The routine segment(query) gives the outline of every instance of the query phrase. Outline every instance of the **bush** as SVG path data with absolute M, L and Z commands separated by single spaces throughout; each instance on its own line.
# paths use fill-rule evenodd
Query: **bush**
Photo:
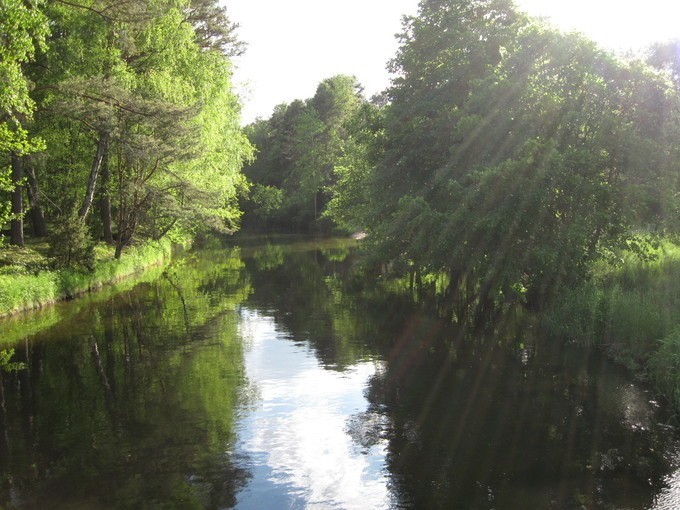
M 557 339 L 577 341 L 584 344 L 593 344 L 602 346 L 617 360 L 647 376 L 674 405 L 680 411 L 680 288 L 680 248 L 666 241 L 659 246 L 656 256 L 641 260 L 626 252 L 619 267 L 597 265 L 593 281 L 579 287 L 563 291 L 543 314 L 543 321 L 548 333 Z
M 680 326 L 676 326 L 671 332 L 658 342 L 658 349 L 652 356 L 649 361 L 650 373 L 650 378 L 655 384 L 659 391 L 665 395 L 671 402 L 676 410 L 680 410 Z
M 590 283 L 576 289 L 569 288 L 562 291 L 556 299 L 556 304 L 544 311 L 543 320 L 548 332 L 552 336 L 562 340 L 572 340 L 585 345 L 592 345 L 602 338 L 602 333 L 606 327 L 608 302 L 602 290 L 592 283 Z
M 86 224 L 79 216 L 74 208 L 68 215 L 61 217 L 49 240 L 50 249 L 48 253 L 56 268 L 79 268 L 91 271 L 94 267 L 95 255 L 95 244 L 91 237 Z
M 35 308 L 94 289 L 118 281 L 146 268 L 170 259 L 172 252 L 172 244 L 168 239 L 156 242 L 152 241 L 128 249 L 120 260 L 115 260 L 110 254 L 108 260 L 100 260 L 89 270 L 85 270 L 81 267 L 74 267 L 40 271 L 36 274 L 17 273 L 7 274 L 0 274 L 0 317 L 19 311 Z

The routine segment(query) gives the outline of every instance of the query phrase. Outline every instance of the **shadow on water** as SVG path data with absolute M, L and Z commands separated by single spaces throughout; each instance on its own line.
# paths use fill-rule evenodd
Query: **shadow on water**
M 391 418 L 388 465 L 405 507 L 418 508 L 650 508 L 655 493 L 664 486 L 663 475 L 673 467 L 672 450 L 674 439 L 671 429 L 658 424 L 659 414 L 649 392 L 631 381 L 629 375 L 594 352 L 532 339 L 506 346 L 492 339 L 450 343 L 440 341 L 445 330 L 440 324 L 413 317 L 411 330 L 398 338 L 388 356 L 387 371 L 371 383 L 370 401 Z
M 274 239 L 251 238 L 214 242 L 174 263 L 163 275 L 105 299 L 70 303 L 50 315 L 50 325 L 11 345 L 26 369 L 0 375 L 0 508 L 436 508 L 671 509 L 678 503 L 678 436 L 648 389 L 596 352 L 550 341 L 528 326 L 492 335 L 465 335 L 410 300 L 352 272 L 354 242 L 286 237 Z
M 248 474 L 235 467 L 225 447 L 232 435 L 234 416 L 244 378 L 242 348 L 235 333 L 237 325 L 234 311 L 250 290 L 238 253 L 221 251 L 221 257 L 205 261 L 190 257 L 171 268 L 164 277 L 102 300 L 62 310 L 61 320 L 50 328 L 15 345 L 16 360 L 25 363 L 26 370 L 3 374 L 9 451 L 2 463 L 0 506 L 12 508 L 212 508 L 233 506 L 235 490 L 246 482 Z

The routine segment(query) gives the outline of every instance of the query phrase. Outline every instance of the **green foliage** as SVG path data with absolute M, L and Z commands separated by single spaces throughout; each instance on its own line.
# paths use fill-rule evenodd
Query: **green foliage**
M 44 49 L 45 39 L 49 31 L 48 20 L 40 9 L 44 3 L 40 0 L 3 0 L 0 4 L 0 186 L 0 230 L 13 218 L 9 194 L 21 183 L 12 181 L 8 161 L 10 154 L 24 154 L 42 149 L 41 140 L 35 138 L 25 129 L 25 125 L 32 116 L 35 105 L 29 93 L 31 83 L 25 72 L 24 66 L 34 58 L 37 50 Z M 0 244 L 2 244 L 2 235 L 0 235 Z
M 249 199 L 253 203 L 254 207 L 251 212 L 256 216 L 265 220 L 275 214 L 275 212 L 280 210 L 283 204 L 284 193 L 281 189 L 274 186 L 269 186 L 255 183 L 252 187 Z
M 20 126 L 19 117 L 30 117 L 34 108 L 34 104 L 29 95 L 29 81 L 24 72 L 23 65 L 34 58 L 36 49 L 44 47 L 44 42 L 48 32 L 48 20 L 40 9 L 42 2 L 38 0 L 23 1 L 19 0 L 4 0 L 0 5 L 0 31 L 3 35 L 3 41 L 0 47 L 0 81 L 3 85 L 0 89 L 0 153 L 26 150 L 27 134 Z
M 77 268 L 66 268 L 55 270 L 41 270 L 37 272 L 22 272 L 0 273 L 0 317 L 21 311 L 40 307 L 63 299 L 72 297 L 117 281 L 149 267 L 171 259 L 171 244 L 168 239 L 158 242 L 150 242 L 127 249 L 126 256 L 118 260 L 113 259 L 110 248 L 106 257 L 97 261 L 92 270 L 84 270 Z
M 576 289 L 565 289 L 556 296 L 556 304 L 544 312 L 544 321 L 550 334 L 561 340 L 571 339 L 587 345 L 593 345 L 601 338 L 607 323 L 606 313 L 608 307 L 605 303 L 602 292 L 597 285 L 591 283 Z
M 50 303 L 60 299 L 59 278 L 57 274 L 51 271 L 43 271 L 34 275 L 10 275 L 0 274 L 0 316 L 23 310 L 37 307 L 44 303 Z
M 171 256 L 171 244 L 169 240 L 149 241 L 141 245 L 128 248 L 125 253 L 126 256 L 119 259 L 112 259 L 109 253 L 109 258 L 96 264 L 92 272 L 84 272 L 77 270 L 60 271 L 60 280 L 61 290 L 64 295 L 71 297 L 119 280 L 140 271 L 168 260 Z
M 383 151 L 377 159 L 358 157 L 365 164 L 338 165 L 339 180 L 329 214 L 349 228 L 369 232 L 371 259 L 414 273 L 449 274 L 451 305 L 485 312 L 519 288 L 525 304 L 539 309 L 566 288 L 586 282 L 593 263 L 624 247 L 643 255 L 653 248 L 636 230 L 669 231 L 677 196 L 677 96 L 667 81 L 638 61 L 623 62 L 577 34 L 562 34 L 516 12 L 511 2 L 500 0 L 422 1 L 418 15 L 406 19 L 397 56 L 390 64 L 394 77 L 384 118 Z M 359 214 L 342 216 L 352 202 Z
M 56 268 L 78 268 L 91 271 L 94 267 L 95 258 L 94 251 L 95 244 L 84 221 L 80 218 L 76 210 L 72 209 L 66 217 L 60 218 L 49 240 L 50 248 L 48 254 L 53 261 Z
M 338 75 L 320 82 L 313 98 L 304 101 L 297 100 L 288 105 L 279 105 L 269 120 L 260 120 L 247 128 L 249 139 L 257 148 L 257 158 L 243 170 L 255 187 L 248 203 L 244 203 L 246 221 L 255 226 L 270 225 L 302 229 L 323 228 L 324 213 L 333 191 L 333 187 L 337 179 L 336 167 L 341 166 L 352 151 L 357 158 L 359 153 L 351 148 L 351 137 L 358 135 L 359 127 L 353 124 L 358 113 L 366 103 L 359 85 L 354 77 Z M 269 203 L 264 207 L 260 204 L 263 199 Z
M 25 247 L 7 246 L 3 246 L 0 252 L 0 274 L 32 274 L 49 268 L 49 261 L 47 257 L 48 245 L 46 242 L 38 242 L 32 240 L 26 243 Z
M 206 230 L 235 231 L 239 225 L 238 196 L 246 189 L 240 166 L 251 156 L 251 148 L 239 125 L 240 102 L 232 89 L 230 55 L 239 53 L 240 45 L 233 35 L 235 26 L 215 0 L 145 2 L 138 0 L 123 3 L 96 0 L 79 3 L 49 2 L 36 9 L 32 2 L 17 2 L 51 27 L 51 33 L 34 31 L 33 40 L 43 51 L 24 55 L 23 73 L 37 85 L 28 100 L 40 106 L 32 122 L 11 128 L 15 133 L 24 128 L 26 140 L 45 139 L 44 153 L 33 157 L 48 222 L 77 204 L 95 239 L 101 225 L 91 212 L 100 203 L 109 208 L 119 254 L 136 238 L 184 237 Z M 0 210 L 0 224 L 8 218 L 6 211 Z
M 680 322 L 677 312 L 680 302 L 680 247 L 669 243 L 662 243 L 656 250 L 653 257 L 639 258 L 636 253 L 630 251 L 623 254 L 621 263 L 616 266 L 599 264 L 592 281 L 585 285 L 561 291 L 552 304 L 542 314 L 544 323 L 550 335 L 558 339 L 575 341 L 601 346 L 617 359 L 632 368 L 643 372 L 658 385 L 660 390 L 678 405 L 677 381 L 678 359 L 673 353 L 678 349 L 677 332 Z
M 332 220 L 340 227 L 350 232 L 356 232 L 362 230 L 370 223 L 371 205 L 370 193 L 374 167 L 383 155 L 384 139 L 384 118 L 385 108 L 373 103 L 364 103 L 347 123 L 348 137 L 344 144 L 343 154 L 338 160 L 334 168 L 336 182 L 329 188 L 331 196 L 324 215 Z
M 21 362 L 12 362 L 11 360 L 15 353 L 15 349 L 4 349 L 0 351 L 0 372 L 14 372 L 25 368 L 25 364 Z
M 0 168 L 0 197 L 14 190 L 14 186 L 11 180 L 11 171 L 8 167 L 4 169 Z M 0 200 L 0 228 L 2 228 L 9 223 L 12 217 L 11 210 L 11 202 L 4 200 Z M 0 233 L 0 246 L 2 246 L 4 237 Z
M 675 409 L 680 409 L 680 326 L 676 326 L 673 330 L 669 331 L 658 343 L 658 350 L 652 354 L 649 364 L 650 370 L 650 377 L 660 390 L 669 398 Z
M 667 73 L 677 86 L 680 86 L 680 39 L 677 39 L 654 43 L 648 50 L 647 61 L 650 65 Z

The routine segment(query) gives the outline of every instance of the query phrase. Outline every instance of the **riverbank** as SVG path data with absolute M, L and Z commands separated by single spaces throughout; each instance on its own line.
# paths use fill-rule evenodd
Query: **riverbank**
M 99 245 L 94 269 L 90 271 L 75 269 L 49 269 L 46 258 L 40 252 L 39 246 L 23 248 L 11 248 L 15 252 L 8 254 L 7 260 L 11 262 L 0 267 L 0 318 L 20 312 L 38 308 L 88 292 L 119 281 L 152 266 L 163 264 L 171 258 L 172 250 L 172 242 L 167 240 L 149 242 L 128 248 L 119 260 L 113 259 L 113 248 Z
M 565 290 L 543 316 L 549 334 L 559 339 L 597 346 L 601 348 L 617 361 L 622 363 L 653 384 L 660 393 L 671 402 L 676 412 L 680 412 L 680 246 L 665 241 L 656 251 L 654 260 L 643 261 L 630 254 L 624 256 L 621 264 L 615 267 L 604 265 L 595 267 L 592 282 L 578 288 Z
M 4 338 L 11 323 L 23 332 L 3 346 L 25 370 L 4 372 L 0 380 L 3 463 L 0 473 L 0 508 L 19 500 L 34 508 L 87 508 L 168 506 L 204 508 L 217 501 L 221 506 L 304 507 L 321 500 L 342 508 L 486 508 L 491 504 L 509 510 L 531 508 L 648 508 L 665 497 L 667 479 L 675 472 L 677 441 L 664 410 L 653 405 L 645 387 L 617 364 L 608 362 L 600 352 L 542 338 L 531 331 L 499 341 L 479 336 L 460 342 L 460 328 L 406 295 L 397 295 L 356 270 L 353 243 L 263 238 L 258 245 L 254 240 L 209 241 L 188 255 L 68 303 L 60 303 L 40 313 L 18 314 L 1 324 Z M 272 474 L 303 481 L 293 487 L 273 480 Z M 350 486 L 350 494 L 335 489 Z

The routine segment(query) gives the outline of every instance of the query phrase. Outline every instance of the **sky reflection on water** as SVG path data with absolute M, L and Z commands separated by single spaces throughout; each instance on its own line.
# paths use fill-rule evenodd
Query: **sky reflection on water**
M 385 424 L 383 418 L 367 412 L 368 404 L 363 392 L 369 381 L 380 368 L 380 363 L 371 361 L 360 362 L 341 372 L 323 368 L 307 345 L 291 342 L 284 332 L 277 330 L 274 319 L 246 310 L 241 313 L 240 327 L 246 342 L 245 364 L 250 394 L 256 395 L 257 402 L 246 404 L 243 418 L 237 428 L 238 437 L 235 448 L 238 458 L 244 458 L 252 477 L 248 485 L 237 497 L 237 508 L 313 508 L 372 509 L 388 508 L 392 505 L 387 476 L 384 470 L 387 442 L 375 428 Z
M 0 507 L 8 509 L 244 509 L 444 509 L 667 510 L 680 508 L 680 436 L 651 389 L 595 350 L 565 344 L 524 329 L 501 334 L 463 336 L 451 323 L 413 303 L 410 296 L 355 279 L 351 251 L 335 241 L 307 241 L 228 247 L 220 245 L 188 254 L 159 275 L 127 288 L 88 296 L 12 323 L 6 321 L 2 331 L 26 369 L 0 375 Z

